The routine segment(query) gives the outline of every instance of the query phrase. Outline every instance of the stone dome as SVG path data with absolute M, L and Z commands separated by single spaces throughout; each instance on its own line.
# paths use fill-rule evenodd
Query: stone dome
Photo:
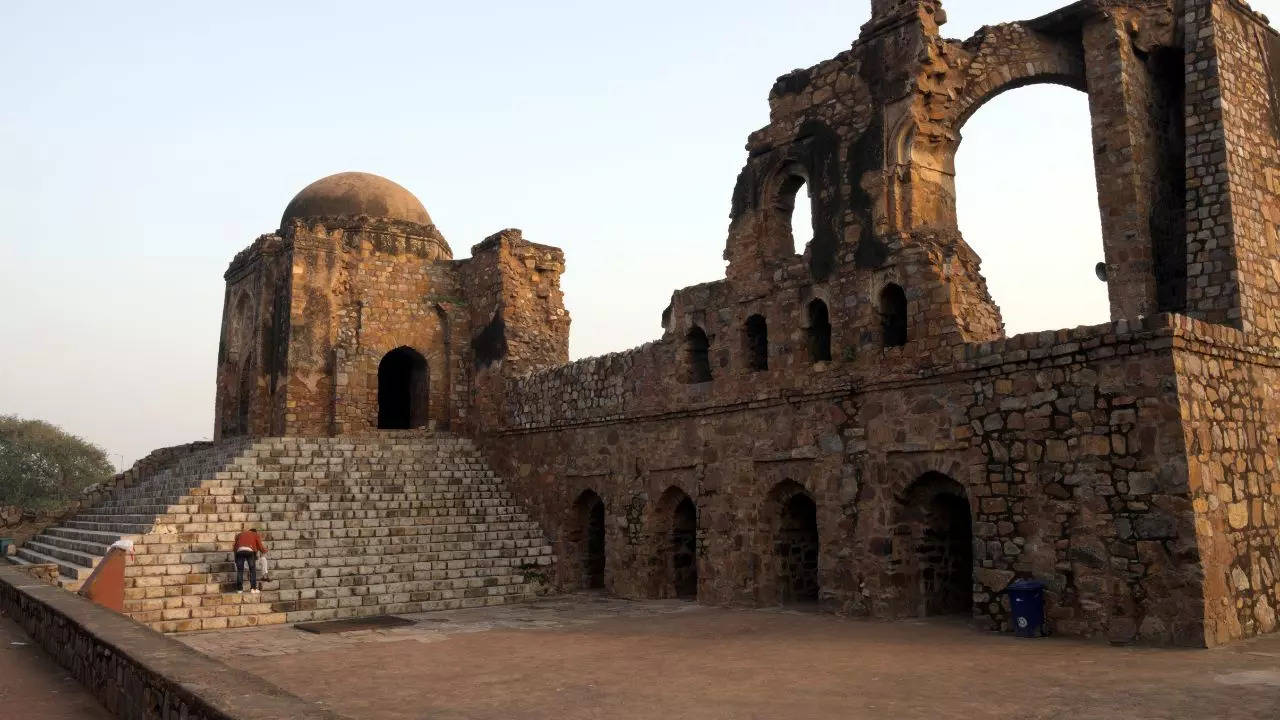
M 383 177 L 363 172 L 344 172 L 323 178 L 307 186 L 290 201 L 282 216 L 281 227 L 285 227 L 294 219 L 311 217 L 366 216 L 431 225 L 432 220 L 421 202 L 405 188 Z

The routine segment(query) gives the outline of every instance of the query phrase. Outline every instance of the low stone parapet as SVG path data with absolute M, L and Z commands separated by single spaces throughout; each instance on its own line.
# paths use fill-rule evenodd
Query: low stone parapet
M 16 621 L 48 653 L 117 717 L 133 720 L 184 718 L 191 720 L 341 720 L 342 716 L 323 710 L 248 673 L 233 668 L 76 595 L 37 581 L 17 568 L 0 566 L 0 609 Z

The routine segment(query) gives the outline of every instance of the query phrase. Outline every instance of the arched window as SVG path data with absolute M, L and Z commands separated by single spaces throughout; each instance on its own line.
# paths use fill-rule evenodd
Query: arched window
M 694 384 L 712 381 L 712 374 L 709 355 L 709 340 L 705 332 L 700 327 L 694 326 L 686 336 L 686 343 L 687 383 Z
M 744 347 L 748 368 L 752 371 L 762 371 L 768 369 L 768 339 L 767 322 L 762 315 L 757 314 L 749 317 L 744 325 Z
M 831 349 L 831 328 L 827 304 L 820 299 L 815 299 L 808 304 L 808 320 L 809 324 L 807 329 L 809 353 L 811 362 L 825 362 L 832 360 Z
M 778 207 L 782 217 L 786 219 L 786 227 L 791 236 L 793 251 L 801 256 L 814 237 L 812 211 L 812 201 L 809 184 L 803 175 L 794 174 L 787 177 L 779 188 Z
M 428 389 L 427 363 L 421 354 L 409 347 L 401 347 L 388 352 L 380 362 L 378 372 L 378 429 L 410 429 L 427 425 Z
M 904 290 L 897 284 L 890 283 L 882 291 L 880 295 L 880 308 L 882 324 L 883 340 L 884 347 L 898 347 L 906 345 L 908 338 L 908 322 L 907 301 Z

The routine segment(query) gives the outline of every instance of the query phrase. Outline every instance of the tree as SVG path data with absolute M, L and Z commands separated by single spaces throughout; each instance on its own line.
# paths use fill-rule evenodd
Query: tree
M 103 449 L 48 422 L 23 419 L 10 415 L 0 417 L 0 503 L 34 508 L 54 505 L 77 497 L 82 489 L 110 478 L 115 473 Z

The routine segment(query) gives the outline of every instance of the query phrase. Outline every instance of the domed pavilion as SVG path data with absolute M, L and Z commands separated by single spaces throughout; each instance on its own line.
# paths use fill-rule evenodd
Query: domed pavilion
M 225 275 L 226 289 L 218 363 L 215 433 L 218 438 L 238 436 L 355 434 L 381 429 L 444 427 L 467 421 L 473 385 L 495 366 L 537 367 L 567 362 L 568 318 L 558 286 L 564 258 L 561 250 L 526 242 L 518 230 L 503 230 L 472 247 L 472 257 L 458 261 L 421 201 L 403 186 L 372 173 L 343 172 L 317 180 L 299 191 L 285 207 L 278 231 L 263 235 L 235 257 Z

